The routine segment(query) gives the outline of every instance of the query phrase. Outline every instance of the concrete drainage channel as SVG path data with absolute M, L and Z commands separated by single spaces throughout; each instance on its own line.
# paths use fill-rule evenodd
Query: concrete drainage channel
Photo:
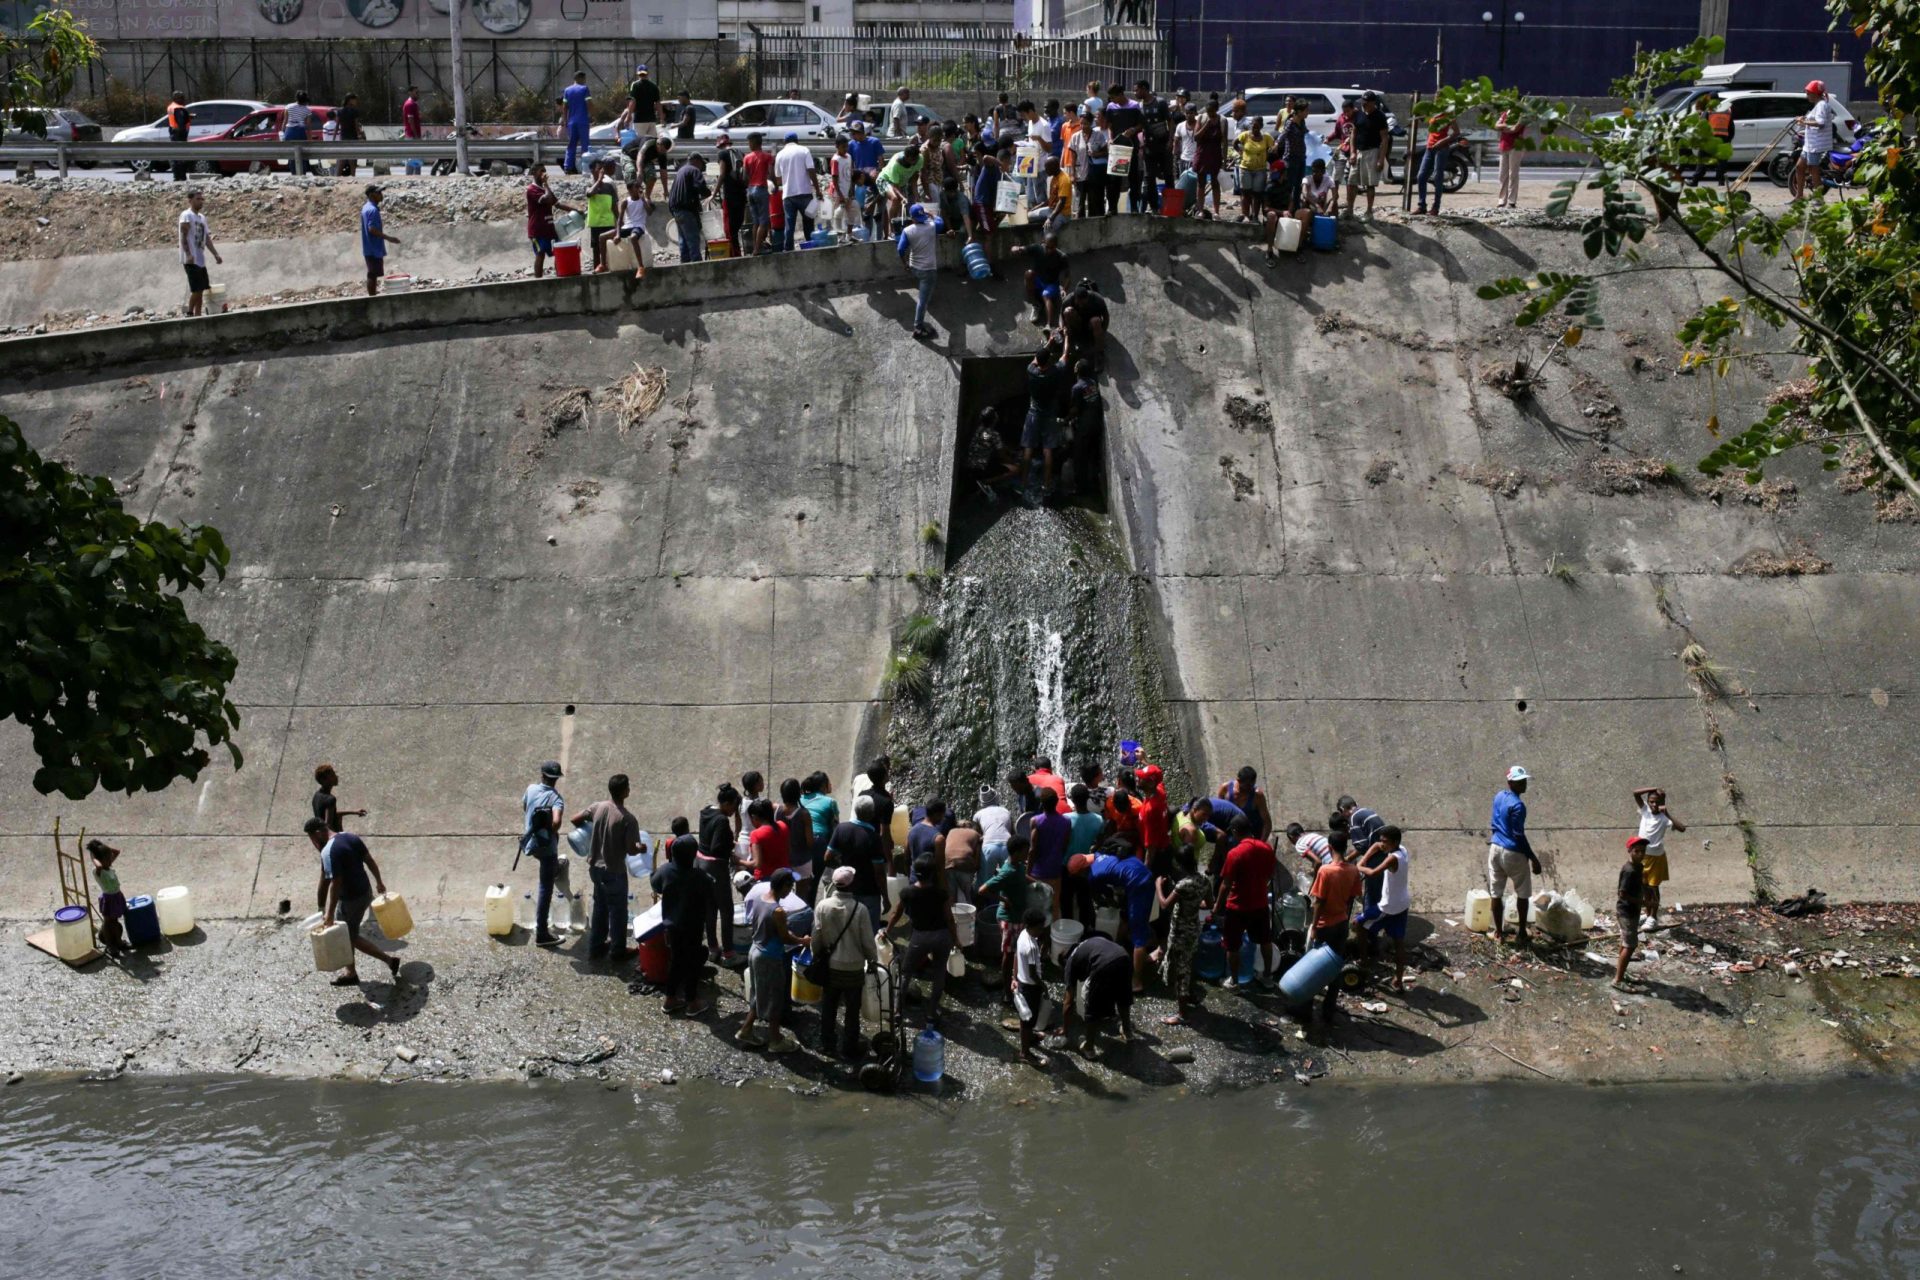
M 919 588 L 919 605 L 901 624 L 887 674 L 891 713 L 885 737 L 905 794 L 970 805 L 980 785 L 997 785 L 1007 771 L 1045 755 L 1071 781 L 1083 761 L 1115 764 L 1121 739 L 1134 739 L 1167 771 L 1170 790 L 1184 795 L 1191 783 L 1165 703 L 1160 656 L 1165 650 L 1151 630 L 1157 611 L 1109 512 L 1111 435 L 1070 441 L 1055 454 L 1055 497 L 1043 505 L 1016 480 L 992 481 L 1016 465 L 1027 404 L 1026 356 L 972 358 L 961 361 L 947 521 L 921 531 L 929 550 L 941 550 L 940 567 L 909 576 Z

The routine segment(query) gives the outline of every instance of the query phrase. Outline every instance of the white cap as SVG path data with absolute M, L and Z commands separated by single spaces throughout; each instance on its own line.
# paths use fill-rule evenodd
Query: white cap
M 734 889 L 743 893 L 753 886 L 754 880 L 751 871 L 741 870 L 733 877 L 732 882 Z
M 1529 780 L 1530 775 L 1524 767 L 1517 764 L 1510 767 L 1506 774 L 1507 781 L 1512 782 Z

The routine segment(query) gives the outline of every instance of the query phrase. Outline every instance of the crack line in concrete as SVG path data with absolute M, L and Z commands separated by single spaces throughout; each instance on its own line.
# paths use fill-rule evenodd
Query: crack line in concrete
M 402 513 L 401 529 L 409 528 L 412 507 L 417 493 L 418 481 L 430 452 L 437 426 L 437 415 L 444 398 L 446 381 L 451 369 L 451 344 L 441 344 L 442 355 L 440 376 L 435 380 L 434 397 L 426 416 L 427 431 L 410 480 L 409 489 Z

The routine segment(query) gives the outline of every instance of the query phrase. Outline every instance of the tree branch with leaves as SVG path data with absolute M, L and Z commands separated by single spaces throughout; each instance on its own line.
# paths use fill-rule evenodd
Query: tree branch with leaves
M 230 736 L 241 718 L 226 692 L 237 668 L 234 654 L 187 617 L 181 594 L 224 576 L 230 555 L 217 529 L 142 521 L 126 512 L 109 479 L 78 474 L 30 449 L 18 425 L 0 416 L 0 600 L 0 712 L 28 727 L 40 765 L 32 778 L 36 790 L 80 800 L 99 788 L 116 792 L 157 791 L 182 778 L 192 780 L 211 762 L 210 748 L 224 746 L 236 769 L 243 758 Z
M 1569 217 L 1581 189 L 1600 197 L 1579 225 L 1584 256 L 1625 264 L 1598 272 L 1548 271 L 1490 281 L 1477 290 L 1485 300 L 1520 300 L 1515 325 L 1558 328 L 1556 348 L 1576 345 L 1585 331 L 1605 327 L 1603 293 L 1607 279 L 1646 268 L 1641 249 L 1657 226 L 1676 230 L 1728 291 L 1697 309 L 1677 329 L 1681 367 L 1720 380 L 1761 354 L 1748 345 L 1756 330 L 1783 331 L 1806 361 L 1814 393 L 1802 403 L 1779 397 L 1756 422 L 1724 435 L 1716 408 L 1704 427 L 1717 442 L 1698 464 L 1710 476 L 1734 469 L 1758 482 L 1768 462 L 1801 446 L 1820 449 L 1828 469 L 1840 467 L 1843 438 L 1863 438 L 1870 452 L 1865 465 L 1883 483 L 1920 493 L 1920 208 L 1920 173 L 1904 157 L 1903 125 L 1920 96 L 1920 42 L 1911 38 L 1911 0 L 1831 0 L 1835 16 L 1870 41 L 1866 70 L 1889 116 L 1875 125 L 1855 167 L 1851 193 L 1817 191 L 1776 213 L 1759 208 L 1743 186 L 1688 186 L 1686 169 L 1730 160 L 1731 148 L 1701 112 L 1656 110 L 1657 96 L 1669 85 L 1690 82 L 1723 51 L 1718 37 L 1637 56 L 1631 73 L 1613 85 L 1620 107 L 1597 113 L 1478 80 L 1442 89 L 1413 109 L 1416 118 L 1476 112 L 1531 129 L 1543 150 L 1586 154 L 1584 172 L 1557 185 L 1546 204 L 1550 217 Z
M 49 7 L 37 14 L 18 35 L 0 31 L 0 141 L 4 141 L 9 131 L 44 138 L 48 130 L 44 109 L 65 99 L 79 70 L 99 58 L 99 49 L 85 25 L 69 8 Z

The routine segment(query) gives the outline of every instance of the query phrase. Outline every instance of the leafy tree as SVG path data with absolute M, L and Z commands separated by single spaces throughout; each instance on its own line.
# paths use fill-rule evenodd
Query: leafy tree
M 1557 329 L 1556 351 L 1603 324 L 1606 281 L 1638 269 L 1641 244 L 1656 225 L 1672 228 L 1697 250 L 1699 270 L 1718 277 L 1725 292 L 1687 317 L 1677 332 L 1682 367 L 1718 380 L 1760 354 L 1749 345 L 1757 330 L 1782 331 L 1808 362 L 1811 396 L 1777 396 L 1759 421 L 1724 434 L 1716 407 L 1704 426 L 1718 442 L 1698 465 L 1707 475 L 1735 469 L 1757 482 L 1770 459 L 1805 445 L 1822 451 L 1827 469 L 1840 467 L 1846 440 L 1862 442 L 1859 460 L 1878 483 L 1920 493 L 1920 170 L 1903 156 L 1902 124 L 1920 101 L 1920 40 L 1913 39 L 1913 0 L 1830 0 L 1836 15 L 1870 40 L 1867 73 L 1890 117 L 1876 124 L 1847 193 L 1814 192 L 1774 214 L 1758 208 L 1742 185 L 1688 187 L 1681 176 L 1690 167 L 1729 160 L 1732 150 L 1700 112 L 1667 113 L 1651 109 L 1663 87 L 1689 81 L 1723 49 L 1718 37 L 1637 56 L 1632 74 L 1614 83 L 1621 107 L 1597 114 L 1480 80 L 1440 90 L 1413 111 L 1420 118 L 1469 112 L 1528 126 L 1542 149 L 1588 154 L 1585 173 L 1556 185 L 1546 209 L 1564 217 L 1582 186 L 1600 198 L 1581 226 L 1583 253 L 1596 269 L 1497 279 L 1478 289 L 1486 300 L 1522 299 L 1514 323 Z
M 0 711 L 29 727 L 41 765 L 33 777 L 35 789 L 80 800 L 98 788 L 116 792 L 159 791 L 178 778 L 195 779 L 210 761 L 209 747 L 224 744 L 236 768 L 243 760 L 230 735 L 240 716 L 225 694 L 237 666 L 233 653 L 187 617 L 179 593 L 225 575 L 229 551 L 215 528 L 142 522 L 125 511 L 109 479 L 79 475 L 31 450 L 17 424 L 0 416 L 0 601 Z
M 45 114 L 35 108 L 49 106 L 65 98 L 79 69 L 98 58 L 98 47 L 82 22 L 69 9 L 50 7 L 37 14 L 19 35 L 0 32 L 0 97 L 0 141 L 10 129 L 44 139 L 47 129 Z

